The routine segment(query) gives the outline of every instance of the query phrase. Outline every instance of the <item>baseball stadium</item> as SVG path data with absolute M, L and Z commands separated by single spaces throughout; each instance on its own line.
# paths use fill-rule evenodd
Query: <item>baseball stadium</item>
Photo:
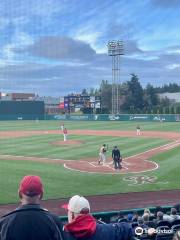
M 1 143 L 0 154 L 1 183 L 3 195 L 0 197 L 2 211 L 7 203 L 16 203 L 18 200 L 16 192 L 17 184 L 23 175 L 33 174 L 41 176 L 46 186 L 45 200 L 45 204 L 48 204 L 48 200 L 56 199 L 58 204 L 53 206 L 58 208 L 59 199 L 67 198 L 73 195 L 77 192 L 82 195 L 91 196 L 99 195 L 120 198 L 119 201 L 113 202 L 103 207 L 103 201 L 101 197 L 101 208 L 97 211 L 109 211 L 130 208 L 144 207 L 158 205 L 172 205 L 177 203 L 179 196 L 179 163 L 180 127 L 179 122 L 137 122 L 141 127 L 141 135 L 137 137 L 136 132 L 137 121 L 87 121 L 75 120 L 63 121 L 68 130 L 68 140 L 64 142 L 59 120 L 19 120 L 15 121 L 1 121 L 0 138 Z M 111 154 L 114 144 L 119 147 L 123 156 L 122 169 L 118 171 L 114 169 Z M 108 145 L 107 154 L 107 161 L 105 165 L 98 165 L 99 149 L 102 144 Z M 132 203 L 128 201 L 131 194 L 137 193 L 137 203 L 134 198 Z M 121 194 L 128 199 L 121 200 Z M 139 203 L 139 197 L 143 200 Z M 172 197 L 171 193 L 177 195 Z M 148 196 L 149 192 L 151 197 Z
M 14 1 L 2 0 L 0 10 L 0 103 L 0 239 L 29 240 L 43 239 L 64 240 L 180 240 L 180 91 L 179 78 L 180 68 L 179 23 L 179 1 L 144 0 L 126 1 L 122 0 L 106 1 L 101 0 L 93 1 L 60 1 L 56 0 Z M 74 226 L 78 233 L 74 233 Z M 83 233 L 88 229 L 89 233 Z

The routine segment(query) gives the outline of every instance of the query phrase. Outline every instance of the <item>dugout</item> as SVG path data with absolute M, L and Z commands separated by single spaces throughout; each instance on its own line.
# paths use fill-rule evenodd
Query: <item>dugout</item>
M 44 101 L 0 101 L 0 120 L 43 120 L 44 118 L 45 109 L 44 105 Z

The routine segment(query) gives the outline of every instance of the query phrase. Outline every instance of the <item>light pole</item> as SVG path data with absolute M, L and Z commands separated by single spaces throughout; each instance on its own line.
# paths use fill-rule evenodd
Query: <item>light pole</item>
M 118 40 L 119 41 L 109 41 L 107 45 L 108 49 L 108 55 L 112 57 L 112 114 L 119 114 L 120 109 L 119 100 L 119 93 L 120 75 L 120 56 L 123 55 L 123 42 Z

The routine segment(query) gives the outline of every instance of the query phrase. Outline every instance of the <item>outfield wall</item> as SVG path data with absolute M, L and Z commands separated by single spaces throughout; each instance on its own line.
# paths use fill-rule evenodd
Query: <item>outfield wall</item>
M 42 120 L 44 119 L 44 112 L 45 114 L 44 107 L 44 102 L 42 101 L 0 101 L 0 120 L 33 120 L 37 119 Z
M 173 115 L 173 114 L 160 115 L 150 114 L 125 114 L 115 115 L 103 114 L 95 115 L 97 114 L 87 115 L 71 115 L 67 114 L 69 115 L 49 115 L 45 116 L 45 119 L 48 120 L 59 120 L 66 121 L 64 120 L 79 121 L 122 121 L 151 121 L 156 122 L 160 121 L 165 122 L 180 122 L 180 114 Z

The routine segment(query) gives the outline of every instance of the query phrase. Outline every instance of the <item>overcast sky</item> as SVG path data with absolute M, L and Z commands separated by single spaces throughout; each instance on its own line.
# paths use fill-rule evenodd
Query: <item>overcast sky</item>
M 141 84 L 145 87 L 148 82 L 154 85 L 161 85 L 174 82 L 180 83 L 180 0 L 69 0 L 1 0 L 0 7 L 0 91 L 17 92 L 34 92 L 40 95 L 55 96 L 62 96 L 67 93 L 78 92 L 85 88 L 98 87 L 102 79 L 111 80 L 111 58 L 107 54 L 107 42 L 110 40 L 124 40 L 124 55 L 121 59 L 121 82 L 129 80 L 132 72 L 139 76 Z

